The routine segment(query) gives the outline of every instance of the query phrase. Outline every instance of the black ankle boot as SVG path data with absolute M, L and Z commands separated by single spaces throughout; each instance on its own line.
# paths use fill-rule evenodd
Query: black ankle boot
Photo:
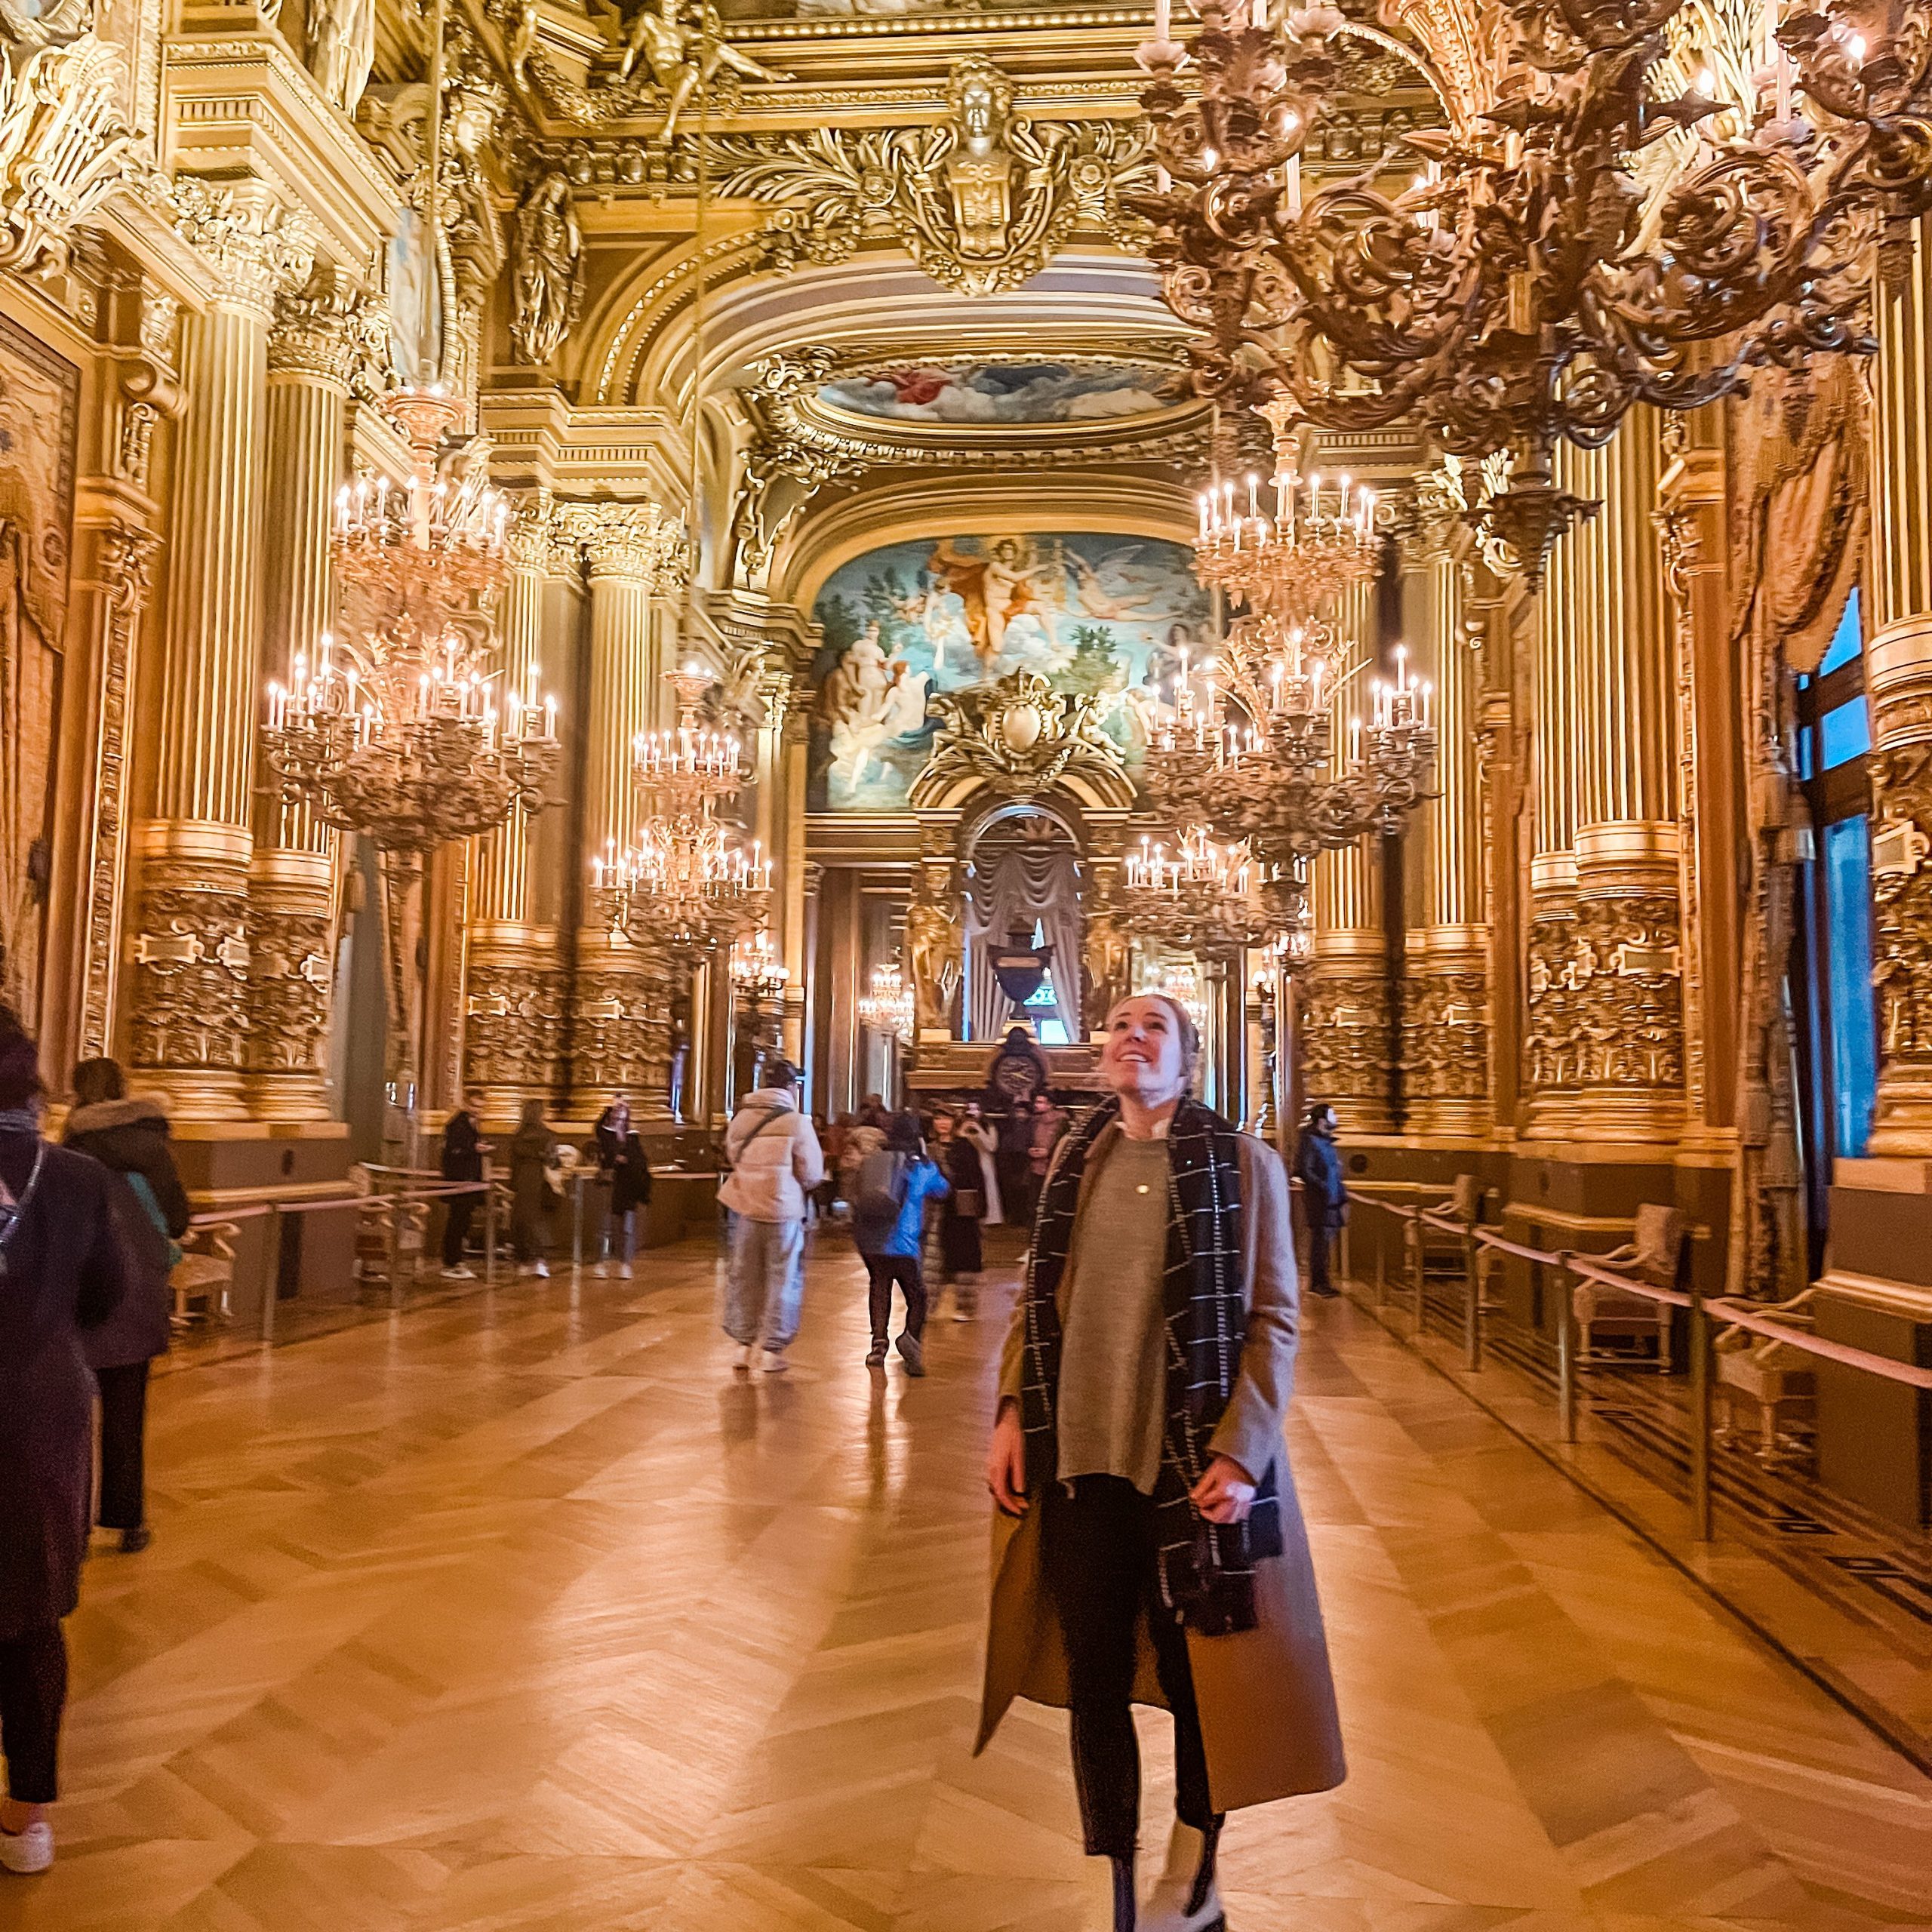
M 1214 1889 L 1218 1840 L 1225 1821 L 1225 1814 L 1212 1816 L 1204 1829 L 1200 1860 L 1187 1903 L 1187 1910 L 1190 1915 L 1199 1913 Z
M 1113 1932 L 1136 1932 L 1137 1909 L 1134 1857 L 1131 1856 L 1111 1857 L 1113 1888 Z

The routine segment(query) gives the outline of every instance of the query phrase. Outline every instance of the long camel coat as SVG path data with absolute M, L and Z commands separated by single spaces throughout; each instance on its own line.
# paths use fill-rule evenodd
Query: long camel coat
M 1258 1479 L 1272 1466 L 1279 1493 L 1284 1554 L 1257 1564 L 1257 1626 L 1251 1631 L 1210 1638 L 1189 1630 L 1188 1643 L 1214 1808 L 1223 1811 L 1334 1787 L 1346 1775 L 1333 1683 L 1310 1552 L 1283 1437 L 1297 1342 L 1298 1294 L 1285 1167 L 1273 1149 L 1245 1134 L 1238 1137 L 1248 1327 L 1238 1382 L 1211 1447 L 1237 1460 Z M 984 1749 L 1015 1696 L 1063 1708 L 1069 1703 L 1066 1660 L 1059 1623 L 1041 1580 L 1041 1509 L 1036 1496 L 1019 1519 L 995 1512 L 992 1600 L 978 1752 Z M 1006 1339 L 999 1398 L 1019 1398 L 1023 1379 L 1024 1302 Z M 1143 1623 L 1134 1701 L 1164 1706 L 1151 1640 Z M 1089 1157 L 1073 1238 L 1076 1247 L 1086 1233 L 1085 1209 L 1093 1179 L 1119 1135 L 1117 1126 L 1100 1137 Z M 1074 1275 L 1070 1265 L 1063 1277 L 1063 1297 Z

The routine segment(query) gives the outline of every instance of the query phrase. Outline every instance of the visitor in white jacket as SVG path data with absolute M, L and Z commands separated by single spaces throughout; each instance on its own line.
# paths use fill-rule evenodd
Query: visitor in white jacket
M 802 1290 L 802 1244 L 808 1196 L 824 1178 L 823 1154 L 812 1123 L 796 1106 L 796 1070 L 781 1059 L 768 1066 L 767 1084 L 752 1092 L 734 1115 L 725 1134 L 725 1159 L 731 1172 L 719 1191 L 720 1202 L 731 1211 L 731 1241 L 721 1324 L 739 1347 L 735 1369 L 749 1374 L 761 1355 L 766 1374 L 783 1373 L 787 1365 L 785 1352 L 798 1330 Z

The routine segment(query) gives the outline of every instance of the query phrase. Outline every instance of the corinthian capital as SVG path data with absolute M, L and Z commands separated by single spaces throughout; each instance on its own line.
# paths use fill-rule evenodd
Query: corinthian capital
M 271 317 L 278 291 L 300 288 L 314 266 L 317 236 L 306 214 L 281 209 L 272 189 L 255 180 L 223 182 L 183 175 L 174 185 L 180 233 L 208 261 L 217 277 L 217 292 L 225 300 L 257 310 L 265 319 Z
M 565 506 L 558 514 L 563 533 L 581 547 L 592 582 L 622 581 L 639 585 L 654 594 L 669 594 L 684 583 L 688 540 L 681 524 L 669 518 L 655 502 Z
M 300 289 L 281 292 L 275 298 L 273 324 L 269 343 L 268 367 L 270 374 L 287 374 L 347 388 L 361 343 L 361 313 L 370 298 L 347 283 L 332 266 L 321 266 Z
M 551 569 L 557 521 L 556 509 L 548 488 L 540 488 L 515 500 L 508 532 L 508 549 L 512 569 L 542 573 Z

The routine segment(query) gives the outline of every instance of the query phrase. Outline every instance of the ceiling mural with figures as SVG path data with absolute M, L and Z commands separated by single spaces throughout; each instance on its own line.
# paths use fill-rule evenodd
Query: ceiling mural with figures
M 936 426 L 1032 426 L 1124 419 L 1161 413 L 1189 400 L 1181 371 L 1154 364 L 1093 359 L 1072 361 L 1011 360 L 904 364 L 850 373 L 821 386 L 817 398 L 825 408 L 872 419 Z
M 1167 696 L 1183 650 L 1198 653 L 1210 611 L 1184 546 L 1118 532 L 960 534 L 900 542 L 848 560 L 826 581 L 814 608 L 825 638 L 815 665 L 810 804 L 816 810 L 878 812 L 905 809 L 910 787 L 931 755 L 936 722 L 930 714 L 934 696 L 988 685 L 1020 669 L 1046 676 L 1057 694 L 1094 700 L 1101 724 L 1131 769 L 1140 763 L 1149 738 L 1171 715 Z

